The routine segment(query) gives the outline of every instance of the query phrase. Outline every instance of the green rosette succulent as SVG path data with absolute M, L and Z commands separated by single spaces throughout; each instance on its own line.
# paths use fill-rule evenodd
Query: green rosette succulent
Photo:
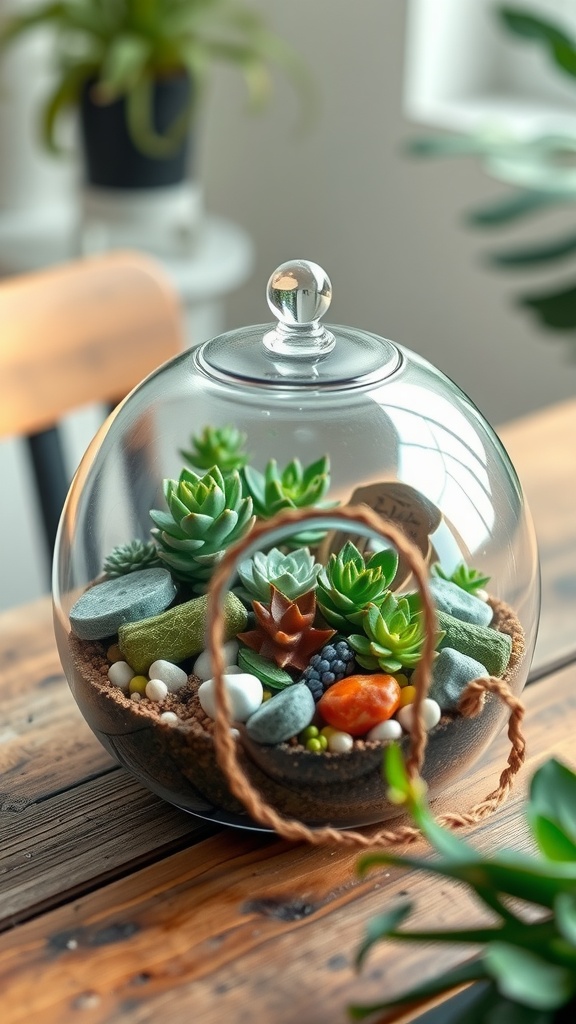
M 114 578 L 141 570 L 160 566 L 161 562 L 158 555 L 158 551 L 155 544 L 151 542 L 145 542 L 139 539 L 135 539 L 127 543 L 116 546 L 105 559 L 103 566 L 103 570 L 107 577 Z
M 451 574 L 445 572 L 438 562 L 432 566 L 432 573 L 439 578 L 455 584 L 468 593 L 473 594 L 484 587 L 489 581 L 491 577 L 483 575 L 475 569 L 468 567 L 465 562 L 461 562 Z
M 248 453 L 243 449 L 246 442 L 246 435 L 233 426 L 227 426 L 216 428 L 206 426 L 200 434 L 191 438 L 192 449 L 188 450 L 182 450 L 180 454 L 194 468 L 208 470 L 217 465 L 222 474 L 242 469 L 248 461 Z
M 372 603 L 362 614 L 362 624 L 365 635 L 353 634 L 348 637 L 348 642 L 355 652 L 357 662 L 366 669 L 393 673 L 405 668 L 414 668 L 420 660 L 426 634 L 424 622 L 417 595 L 397 599 L 389 591 L 380 606 Z M 437 643 L 444 634 L 437 635 Z
M 342 633 L 346 634 L 352 632 L 354 627 L 362 624 L 364 611 L 370 603 L 379 606 L 382 602 L 397 572 L 398 562 L 398 554 L 394 549 L 388 549 L 374 553 L 366 563 L 361 553 L 352 542 L 348 541 L 338 554 L 331 555 L 327 566 L 320 571 L 318 578 L 317 603 L 326 621 Z
M 253 557 L 240 563 L 237 571 L 243 586 L 236 591 L 240 597 L 251 602 L 255 599 L 263 603 L 269 603 L 271 595 L 271 583 L 286 597 L 292 600 L 316 588 L 316 579 L 322 565 L 316 563 L 308 548 L 303 547 L 286 554 L 274 547 L 266 554 L 257 551 Z
M 151 531 L 157 543 L 159 557 L 177 580 L 187 584 L 197 593 L 204 593 L 213 570 L 227 547 L 236 542 L 250 530 L 254 521 L 251 498 L 242 496 L 242 483 L 237 470 L 225 475 L 215 465 L 202 477 L 184 468 L 178 480 L 164 480 L 164 494 L 169 511 L 152 510 L 150 514 L 156 528 Z
M 280 511 L 289 508 L 332 507 L 338 502 L 328 503 L 322 501 L 330 486 L 330 460 L 327 454 L 304 469 L 299 459 L 295 458 L 287 465 L 283 471 L 279 471 L 276 459 L 269 459 L 264 474 L 250 466 L 245 466 L 242 471 L 245 491 L 252 498 L 256 515 L 262 519 L 269 519 Z M 301 531 L 285 541 L 287 545 L 293 547 L 318 544 L 325 534 L 323 530 Z

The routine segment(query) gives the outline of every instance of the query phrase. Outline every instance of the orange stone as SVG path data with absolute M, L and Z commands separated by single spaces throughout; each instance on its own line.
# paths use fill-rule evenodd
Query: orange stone
M 362 736 L 379 723 L 389 719 L 400 706 L 401 696 L 401 687 L 392 675 L 374 673 L 369 675 L 353 675 L 345 678 L 329 687 L 318 702 L 317 709 L 323 720 L 336 729 L 347 732 L 354 736 Z

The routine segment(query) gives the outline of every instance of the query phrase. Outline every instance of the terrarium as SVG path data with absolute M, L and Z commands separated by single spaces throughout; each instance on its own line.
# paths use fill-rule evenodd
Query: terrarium
M 223 632 L 223 683 L 231 709 L 230 730 L 240 771 L 278 813 L 314 825 L 360 826 L 388 819 L 396 810 L 387 801 L 381 773 L 383 750 L 391 741 L 408 744 L 427 626 L 411 560 L 384 535 L 359 520 L 338 518 L 339 510 L 363 508 L 407 537 L 426 570 L 426 590 L 435 610 L 430 688 L 420 707 L 428 738 L 423 773 L 433 796 L 454 785 L 503 725 L 507 710 L 489 695 L 475 719 L 461 714 L 460 697 L 470 680 L 489 676 L 504 680 L 517 695 L 525 683 L 535 640 L 539 605 L 538 561 L 532 526 L 518 478 L 500 441 L 476 407 L 454 383 L 417 354 L 372 333 L 322 322 L 331 300 L 330 278 L 314 262 L 294 261 L 277 268 L 268 282 L 267 299 L 277 322 L 229 332 L 177 356 L 142 382 L 114 412 L 89 447 L 70 489 L 56 546 L 54 580 L 55 629 L 62 663 L 75 698 L 91 729 L 115 758 L 155 793 L 188 812 L 226 824 L 257 827 L 233 792 L 219 762 L 213 729 L 218 708 L 208 616 L 211 583 L 223 558 L 234 566 L 218 608 Z

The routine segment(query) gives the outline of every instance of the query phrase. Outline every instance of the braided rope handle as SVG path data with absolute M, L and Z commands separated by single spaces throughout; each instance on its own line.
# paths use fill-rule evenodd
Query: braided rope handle
M 214 740 L 217 759 L 233 794 L 244 806 L 251 818 L 288 840 L 303 841 L 316 845 L 329 844 L 347 846 L 369 847 L 414 841 L 420 834 L 416 828 L 408 826 L 362 833 L 352 830 L 341 830 L 328 826 L 311 829 L 302 822 L 280 815 L 249 782 L 239 764 L 235 739 L 231 732 L 231 708 L 223 677 L 225 666 L 222 650 L 224 642 L 224 624 L 221 610 L 223 598 L 231 587 L 239 561 L 258 549 L 261 538 L 266 537 L 268 543 L 280 540 L 287 532 L 287 527 L 316 521 L 326 528 L 341 528 L 342 524 L 352 523 L 369 537 L 374 534 L 391 542 L 407 561 L 417 582 L 422 604 L 426 634 L 415 682 L 416 691 L 412 721 L 407 769 L 412 778 L 422 769 L 427 742 L 427 733 L 423 722 L 422 703 L 428 692 L 435 647 L 436 615 L 428 587 L 427 568 L 420 551 L 396 525 L 384 519 L 366 505 L 338 507 L 328 511 L 320 509 L 285 509 L 270 520 L 257 522 L 250 533 L 226 552 L 213 575 L 208 592 L 208 611 L 207 645 L 211 660 L 216 700 Z M 490 677 L 470 683 L 462 696 L 460 708 L 463 715 L 473 716 L 481 711 L 485 691 L 495 692 L 510 708 L 509 735 L 511 747 L 507 768 L 503 771 L 497 788 L 466 814 L 446 814 L 441 820 L 451 828 L 476 823 L 490 813 L 506 799 L 514 777 L 524 760 L 525 745 L 521 730 L 524 708 L 503 679 Z

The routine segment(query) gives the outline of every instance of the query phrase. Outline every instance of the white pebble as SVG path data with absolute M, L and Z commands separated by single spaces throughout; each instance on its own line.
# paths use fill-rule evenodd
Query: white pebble
M 263 699 L 263 688 L 259 679 L 255 676 L 248 673 L 224 673 L 223 678 L 224 684 L 230 700 L 231 708 L 231 720 L 244 723 L 261 706 Z M 212 719 L 216 719 L 216 702 L 215 683 L 213 679 L 208 679 L 201 684 L 198 690 L 198 696 L 204 712 Z
M 132 668 L 124 661 L 118 661 L 111 665 L 108 671 L 108 679 L 115 685 L 126 691 L 131 680 L 136 674 Z
M 166 711 L 160 714 L 160 720 L 168 724 L 175 724 L 179 721 L 178 717 L 174 712 L 170 711 Z
M 164 700 L 168 693 L 168 687 L 164 681 L 157 679 L 151 679 L 146 686 L 145 692 L 147 697 L 151 700 L 156 702 L 160 702 Z
M 489 597 L 489 593 L 484 589 L 479 589 L 474 592 L 474 596 L 483 601 L 488 603 Z
M 441 716 L 441 709 L 438 703 L 434 700 L 430 698 L 426 698 L 422 703 L 422 719 L 425 730 L 429 731 L 439 723 Z M 408 704 L 400 709 L 395 716 L 406 733 L 411 731 L 413 720 L 413 704 Z
M 176 665 L 166 660 L 157 660 L 150 666 L 149 673 L 149 678 L 163 681 L 166 685 L 169 692 L 176 692 L 186 685 L 188 677 L 186 673 Z
M 328 751 L 335 753 L 349 753 L 353 748 L 354 741 L 352 736 L 345 732 L 337 731 L 328 735 Z
M 400 722 L 394 719 L 390 719 L 377 724 L 369 731 L 366 738 L 369 740 L 388 741 L 398 740 L 402 735 L 403 730 Z
M 141 701 L 141 694 L 138 692 L 135 692 L 131 693 L 130 698 L 132 702 L 137 703 Z
M 206 681 L 212 677 L 212 671 L 211 659 L 209 651 L 205 650 L 199 656 L 194 663 L 193 670 L 194 674 L 200 679 Z M 228 668 L 236 665 L 239 648 L 239 643 L 235 640 L 231 640 L 224 644 L 222 648 L 222 653 L 224 660 L 225 667 Z

